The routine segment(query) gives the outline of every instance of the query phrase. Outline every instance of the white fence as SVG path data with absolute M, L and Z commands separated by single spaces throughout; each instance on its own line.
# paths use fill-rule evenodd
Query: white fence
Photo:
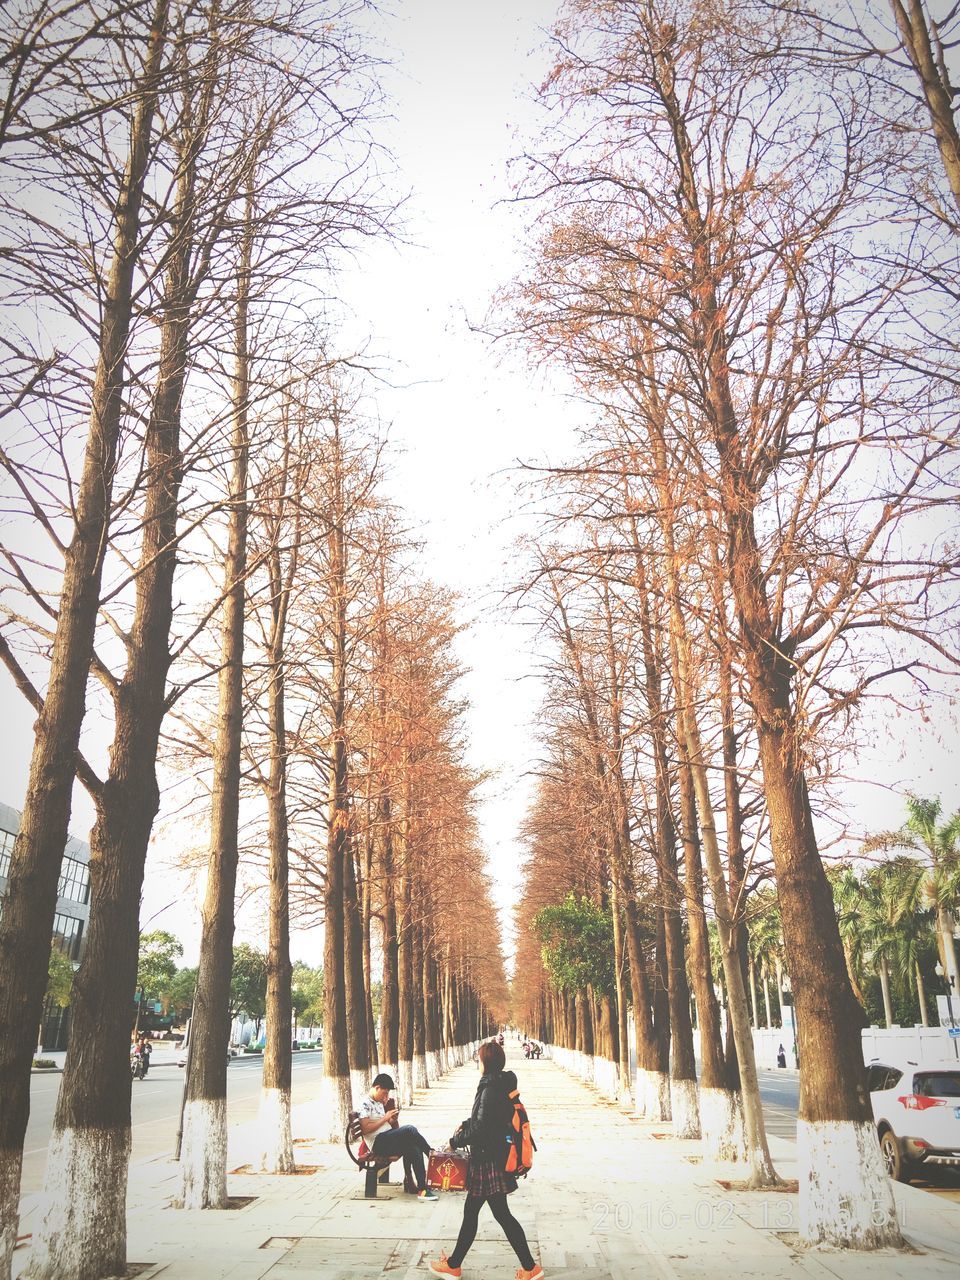
M 951 1036 L 946 1027 L 902 1027 L 894 1026 L 889 1028 L 867 1027 L 862 1032 L 864 1060 L 869 1063 L 873 1058 L 889 1059 L 893 1066 L 911 1062 L 921 1066 L 930 1066 L 952 1060 L 960 1063 L 960 1045 L 957 1038 Z
M 948 1027 L 901 1027 L 881 1028 L 872 1026 L 862 1030 L 864 1062 L 887 1058 L 893 1066 L 911 1061 L 921 1067 L 938 1065 L 953 1060 L 960 1064 L 960 1038 L 950 1036 Z M 753 1030 L 757 1066 L 762 1069 L 776 1069 L 779 1047 L 783 1045 L 787 1067 L 795 1070 L 794 1032 L 786 1006 L 787 1024 L 781 1028 Z M 631 1010 L 629 1017 L 631 1079 L 636 1073 L 636 1062 Z M 699 1061 L 699 1034 L 694 1031 L 695 1045 Z

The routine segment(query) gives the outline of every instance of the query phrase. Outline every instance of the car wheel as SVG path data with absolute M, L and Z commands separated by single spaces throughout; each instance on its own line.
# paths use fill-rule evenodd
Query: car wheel
M 881 1135 L 880 1145 L 885 1167 L 889 1176 L 898 1181 L 909 1184 L 912 1174 L 912 1168 L 908 1161 L 903 1157 L 898 1140 L 892 1131 L 887 1130 Z

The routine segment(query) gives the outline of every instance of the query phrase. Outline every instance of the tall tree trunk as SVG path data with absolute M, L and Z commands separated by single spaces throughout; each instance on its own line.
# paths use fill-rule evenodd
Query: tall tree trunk
M 412 964 L 414 1035 L 414 1054 L 413 1085 L 414 1089 L 425 1089 L 428 1083 L 426 1065 L 426 1021 L 422 998 L 423 944 L 422 913 L 422 895 L 418 885 L 417 899 L 417 917 L 413 924 L 413 941 Z
M 781 959 L 779 953 L 775 955 L 775 973 L 777 1004 L 777 1008 L 780 1025 L 782 1028 L 784 1021 L 784 1014 L 783 989 L 784 973 Z
M 92 906 L 86 957 L 74 991 L 71 1043 L 51 1146 L 56 1187 L 50 1187 L 51 1208 L 36 1239 L 32 1275 L 98 1276 L 114 1269 L 112 1259 L 125 1253 L 126 1165 L 129 1148 L 129 1041 L 128 992 L 134 987 L 138 954 L 137 918 L 147 844 L 159 800 L 155 767 L 160 726 L 166 707 L 164 698 L 176 554 L 176 524 L 182 464 L 179 449 L 181 401 L 187 366 L 191 308 L 214 241 L 209 238 L 191 279 L 191 253 L 194 243 L 196 158 L 209 121 L 215 79 L 208 79 L 197 110 L 183 108 L 188 131 L 183 146 L 165 287 L 158 378 L 146 434 L 148 470 L 143 546 L 137 578 L 134 622 L 127 640 L 128 670 L 115 690 L 116 724 L 109 779 L 97 796 L 97 821 L 91 839 Z
M 377 1037 L 372 998 L 373 979 L 372 966 L 373 873 L 374 855 L 373 807 L 371 791 L 372 775 L 368 783 L 366 802 L 366 817 L 362 876 L 358 888 L 361 916 L 363 974 L 364 994 L 364 1009 L 371 1070 L 375 1073 L 379 1070 L 377 1051 Z
M 919 962 L 915 961 L 914 967 L 919 1009 L 921 1020 L 921 1025 L 927 1027 L 929 1024 L 925 992 L 925 986 Z
M 580 1063 L 581 1074 L 592 1079 L 592 1065 L 595 1049 L 592 1020 L 589 1012 L 586 993 L 581 990 L 574 997 L 574 1012 L 576 1029 L 575 1034 L 575 1047 L 581 1056 Z
M 940 156 L 956 205 L 960 211 L 960 133 L 954 113 L 956 90 L 951 83 L 945 62 L 937 23 L 928 17 L 922 0 L 889 0 L 901 38 L 901 45 L 915 71 L 929 115 Z
M 440 1036 L 438 1022 L 438 989 L 436 968 L 432 958 L 432 950 L 425 936 L 423 948 L 422 973 L 422 1003 L 424 1014 L 424 1028 L 426 1075 L 428 1084 L 440 1076 L 441 1070 L 439 1049 L 440 1045 Z
M 678 168 L 677 203 L 689 248 L 690 280 L 698 301 L 691 322 L 692 349 L 703 388 L 704 420 L 712 435 L 719 463 L 719 502 L 728 540 L 726 566 L 739 629 L 739 646 L 756 723 L 788 965 L 794 986 L 802 1063 L 798 1133 L 801 1162 L 800 1234 L 808 1242 L 867 1248 L 900 1245 L 901 1237 L 893 1196 L 881 1162 L 865 1080 L 858 1010 L 847 982 L 832 896 L 819 855 L 802 761 L 803 737 L 791 700 L 792 664 L 771 617 L 754 521 L 757 496 L 745 461 L 730 373 L 733 363 L 725 309 L 718 298 L 713 236 L 702 211 L 694 153 L 677 87 L 672 47 L 664 42 L 653 53 L 658 92 L 670 123 L 673 152 Z M 690 750 L 696 776 L 702 766 L 696 750 Z M 744 1109 L 754 1086 L 744 1078 Z M 749 1070 L 738 1038 L 741 1072 Z M 737 1001 L 727 978 L 732 1012 Z
M 30 1073 L 34 1048 L 34 1033 L 42 1015 L 60 868 L 68 835 L 77 753 L 85 707 L 86 684 L 92 657 L 121 420 L 134 278 L 142 249 L 140 218 L 167 33 L 169 0 L 156 0 L 138 101 L 132 114 L 130 151 L 116 206 L 113 256 L 107 281 L 82 474 L 75 495 L 75 528 L 66 554 L 46 693 L 37 720 L 25 801 L 9 869 L 0 924 L 0 1136 L 0 1280 L 8 1279 L 17 1232 L 23 1141 L 29 1114 Z M 107 1245 L 112 1259 L 122 1254 L 124 1243 L 116 1238 Z
M 270 767 L 265 789 L 268 815 L 269 863 L 269 934 L 267 964 L 266 1020 L 269 1032 L 264 1053 L 259 1119 L 262 1148 L 259 1154 L 259 1167 L 268 1173 L 290 1173 L 295 1170 L 291 1123 L 292 1055 L 292 965 L 290 953 L 289 878 L 289 839 L 286 794 L 287 762 L 285 710 L 285 657 L 284 635 L 297 548 L 290 549 L 291 561 L 286 582 L 282 578 L 278 527 L 276 540 L 268 552 L 273 616 L 269 658 L 268 725 L 270 744 Z
M 769 990 L 769 971 L 766 961 L 764 960 L 761 967 L 761 978 L 763 989 L 766 1019 L 766 1028 L 772 1028 L 773 1022 L 771 1011 L 770 995 Z
M 342 458 L 339 443 L 339 424 L 335 418 L 336 446 L 334 459 L 332 521 L 328 536 L 330 703 L 327 862 L 324 902 L 325 914 L 324 960 L 325 984 L 325 1017 L 322 1089 L 325 1135 L 331 1143 L 341 1140 L 352 1105 L 348 1041 L 348 1016 L 346 990 L 346 911 L 347 877 L 353 874 L 347 863 L 351 856 L 346 725 L 347 651 L 347 577 Z
M 229 997 L 233 959 L 234 905 L 238 858 L 238 829 L 243 707 L 243 675 L 249 436 L 249 390 L 250 372 L 248 318 L 254 234 L 254 202 L 252 189 L 246 194 L 238 273 L 231 445 L 232 453 L 227 549 L 224 564 L 224 593 L 217 721 L 211 806 L 211 841 L 206 890 L 202 911 L 203 925 L 192 1028 L 193 1048 L 186 1088 L 177 1203 L 186 1209 L 226 1208 L 228 1203 L 226 1177 L 227 1145 L 226 1080 L 230 1024 Z
M 392 818 L 389 796 L 385 790 L 381 792 L 379 808 L 382 845 L 383 919 L 382 956 L 382 997 L 379 1051 L 380 1062 L 388 1073 L 395 1076 L 398 1070 L 399 1052 L 398 1042 L 400 1021 L 399 994 L 399 949 L 395 892 L 395 875 Z
M 885 957 L 881 957 L 878 966 L 878 972 L 881 985 L 885 1022 L 888 1028 L 892 1027 L 894 1023 L 890 989 L 889 967 Z
M 146 854 L 159 799 L 155 762 L 165 704 L 176 553 L 176 533 L 182 465 L 179 445 L 182 395 L 187 368 L 191 294 L 189 268 L 193 237 L 194 173 L 189 163 L 182 169 L 175 215 L 174 252 L 168 265 L 157 379 L 146 433 L 147 489 L 143 518 L 143 538 L 135 589 L 134 619 L 127 642 L 128 666 L 114 691 L 115 727 L 107 782 L 95 795 L 97 818 L 91 837 L 91 908 L 85 957 L 73 984 L 70 1047 L 57 1104 L 45 1183 L 49 1206 L 35 1241 L 28 1273 L 36 1277 L 92 1277 L 125 1268 L 127 1167 L 130 1147 L 129 993 L 135 988 L 139 946 L 138 917 Z
M 611 909 L 613 924 L 617 1022 L 618 1096 L 629 1099 L 631 1092 L 628 1034 L 628 1013 L 624 977 L 625 960 L 621 896 L 621 865 L 630 848 L 630 820 L 623 774 L 624 745 L 622 721 L 622 675 L 614 634 L 613 611 L 608 583 L 603 579 L 603 598 L 608 670 L 610 681 L 610 726 L 612 738 L 611 767 L 607 778 L 611 786 L 610 806 L 611 840 L 610 855 Z
M 727 854 L 727 878 L 736 950 L 744 983 L 748 981 L 748 963 L 749 941 L 745 918 L 745 895 L 746 867 L 743 840 L 743 828 L 738 767 L 738 739 L 734 716 L 730 646 L 722 604 L 718 602 L 716 617 L 720 639 L 719 689 L 722 730 L 722 746 Z M 732 1088 L 739 1087 L 739 1068 L 732 1024 L 729 1020 L 727 1031 L 727 1070 Z M 720 573 L 719 562 L 715 556 L 715 571 Z
M 791 704 L 790 671 L 770 622 L 759 588 L 761 577 L 751 518 L 743 509 L 733 510 L 729 483 L 726 501 L 731 532 L 732 575 L 745 642 L 743 648 L 758 732 L 786 953 L 796 1004 L 801 1073 L 798 1138 L 801 1156 L 801 1236 L 811 1241 L 868 1249 L 898 1244 L 901 1239 L 895 1204 L 879 1156 L 865 1079 L 861 1040 L 862 1013 L 849 986 L 831 891 L 820 859 L 800 753 L 801 743 Z
M 946 981 L 954 998 L 960 995 L 960 967 L 958 963 L 954 935 L 955 922 L 952 912 L 943 906 L 937 906 L 937 922 L 938 942 Z
M 625 952 L 619 890 L 619 874 L 613 869 L 613 858 L 611 858 L 611 910 L 613 923 L 616 1015 L 616 1056 L 618 1067 L 618 1085 L 617 1096 L 621 1099 L 629 1099 L 631 1095 L 627 1009 L 627 1000 L 624 980 Z
M 348 849 L 344 866 L 344 918 L 345 966 L 348 1057 L 352 1098 L 359 1099 L 370 1088 L 370 1047 L 367 1039 L 366 1010 L 367 1003 L 363 969 L 362 925 L 358 895 L 353 851 Z
M 666 721 L 662 701 L 662 662 L 659 635 L 655 634 L 642 557 L 636 567 L 644 658 L 646 696 L 656 773 L 656 843 L 659 895 L 664 917 L 672 1049 L 671 1056 L 671 1113 L 676 1137 L 700 1138 L 700 1125 L 690 1005 L 680 914 L 681 891 L 678 882 L 675 827 L 671 807 L 671 786 L 666 741 Z
M 398 916 L 398 955 L 399 1019 L 397 1072 L 398 1100 L 402 1106 L 410 1106 L 413 1097 L 414 1022 L 414 1007 L 415 1001 L 412 926 L 413 909 L 412 898 L 412 853 L 410 849 L 411 800 L 408 782 L 405 786 L 402 844 L 401 901 Z
M 554 596 L 563 627 L 563 638 L 575 670 L 593 749 L 595 771 L 601 792 L 606 797 L 610 828 L 611 876 L 617 883 L 617 895 L 624 908 L 624 925 L 630 971 L 637 1056 L 637 1073 L 634 1094 L 636 1115 L 655 1120 L 669 1119 L 669 1085 L 667 1073 L 669 1042 L 664 1036 L 663 991 L 659 998 L 654 994 L 654 980 L 649 975 L 641 946 L 633 879 L 630 863 L 630 818 L 626 787 L 621 766 L 622 752 L 615 741 L 612 767 L 608 768 L 603 741 L 590 684 L 586 677 L 561 594 L 554 583 Z M 608 654 L 613 671 L 612 654 Z
M 701 1128 L 706 1150 L 718 1159 L 741 1160 L 745 1157 L 742 1102 L 738 1077 L 734 1088 L 725 1065 L 719 1005 L 714 987 L 709 937 L 704 907 L 702 861 L 698 834 L 694 787 L 681 724 L 678 731 L 679 781 L 689 944 L 690 970 L 698 1012 L 701 1053 L 700 1108 Z
M 762 1114 L 753 1042 L 734 929 L 734 920 L 723 871 L 701 738 L 695 711 L 697 702 L 687 635 L 682 612 L 673 541 L 672 507 L 664 482 L 666 474 L 665 449 L 656 424 L 652 423 L 651 439 L 662 500 L 668 499 L 663 527 L 671 633 L 676 673 L 675 677 L 679 728 L 694 788 L 710 884 L 721 943 L 729 1015 L 733 1030 L 740 1070 L 748 1183 L 753 1187 L 779 1184 L 769 1152 Z
M 283 630 L 274 622 L 275 641 L 270 656 L 270 683 L 268 693 L 268 720 L 270 735 L 270 770 L 266 796 L 270 858 L 269 944 L 266 959 L 266 1047 L 264 1051 L 264 1076 L 260 1093 L 261 1169 L 272 1174 L 291 1174 L 295 1168 L 291 1122 L 293 1007 L 293 965 L 291 961 L 291 906 L 289 902 L 289 834 L 287 824 L 287 721 L 284 706 L 284 669 Z M 274 574 L 274 589 L 280 588 L 279 573 Z M 282 602 L 283 618 L 287 609 L 287 595 Z
M 865 997 L 859 982 L 854 961 L 853 946 L 851 940 L 845 937 L 842 941 L 842 945 L 847 974 L 854 995 L 861 1007 L 861 1011 L 865 1009 L 866 1002 Z

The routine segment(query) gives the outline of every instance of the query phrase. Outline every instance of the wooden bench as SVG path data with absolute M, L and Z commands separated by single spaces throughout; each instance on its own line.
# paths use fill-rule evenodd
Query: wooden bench
M 363 1139 L 358 1111 L 349 1113 L 344 1139 L 346 1150 L 354 1164 L 365 1173 L 365 1190 L 364 1194 L 366 1198 L 376 1198 L 378 1193 L 378 1184 L 389 1184 L 389 1170 L 392 1163 L 402 1157 L 398 1155 L 378 1156 L 369 1151 L 363 1156 L 354 1153 L 354 1144 L 358 1147 Z

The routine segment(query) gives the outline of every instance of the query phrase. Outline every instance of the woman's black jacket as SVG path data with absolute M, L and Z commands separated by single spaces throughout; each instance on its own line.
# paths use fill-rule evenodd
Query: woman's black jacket
M 458 1132 L 458 1145 L 471 1147 L 471 1156 L 497 1161 L 506 1156 L 505 1138 L 511 1127 L 513 1109 L 500 1073 L 482 1075 L 478 1086 L 469 1120 L 465 1121 Z

